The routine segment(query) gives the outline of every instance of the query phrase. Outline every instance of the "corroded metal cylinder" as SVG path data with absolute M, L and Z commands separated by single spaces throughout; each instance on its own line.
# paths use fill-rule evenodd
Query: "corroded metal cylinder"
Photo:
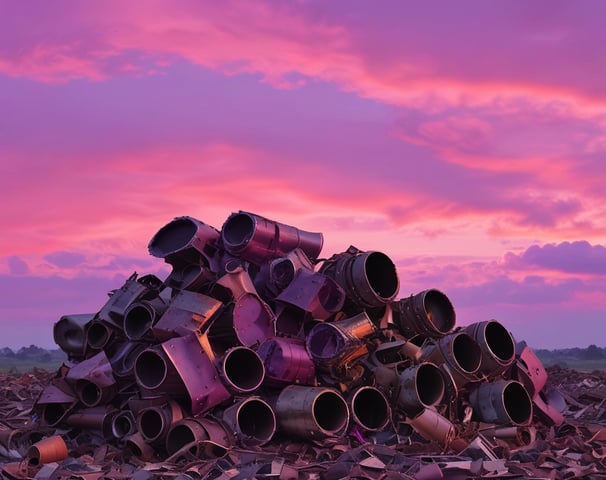
M 448 334 L 453 331 L 456 321 L 456 316 L 454 308 L 449 298 L 439 290 L 429 289 L 406 298 L 399 299 L 391 304 L 393 321 L 405 337 L 409 338 L 419 335 L 434 338 L 438 338 Z
M 348 250 L 342 253 L 334 255 L 323 263 L 319 271 L 336 281 L 345 291 L 349 300 L 359 307 L 380 307 L 392 301 L 398 293 L 399 287 L 399 281 L 395 265 L 389 257 L 383 253 L 378 251 L 364 252 L 350 245 Z
M 201 260 L 208 266 L 216 253 L 216 243 L 219 238 L 219 232 L 214 228 L 192 217 L 182 216 L 174 219 L 163 227 L 153 236 L 148 245 L 149 253 L 155 257 L 162 258 L 168 263 L 178 268 L 188 264 L 199 264 Z
M 408 422 L 418 434 L 427 440 L 436 442 L 445 447 L 453 440 L 455 433 L 454 425 L 445 417 L 432 409 L 428 408 L 423 410 L 420 414 L 408 420 Z
M 406 369 L 400 373 L 399 378 L 400 385 L 397 404 L 407 415 L 412 416 L 418 415 L 424 409 L 438 404 L 443 398 L 445 390 L 444 378 L 439 368 L 435 365 L 429 362 L 425 362 Z
M 138 430 L 143 438 L 149 443 L 153 445 L 158 445 L 163 444 L 169 431 L 174 424 L 182 419 L 184 415 L 182 410 L 178 404 L 172 400 L 162 405 L 150 407 L 141 410 L 137 416 L 137 424 Z
M 86 335 L 87 327 L 96 314 L 89 313 L 87 314 L 75 314 L 62 316 L 53 326 L 53 337 L 56 344 L 67 354 L 76 358 L 80 358 L 85 355 L 87 344 Z
M 455 332 L 438 339 L 422 348 L 421 360 L 433 363 L 440 367 L 445 372 L 446 384 L 446 388 L 450 391 L 450 395 L 456 394 L 460 388 L 471 382 L 478 380 L 477 373 L 479 369 L 481 360 L 481 351 L 479 346 L 475 340 L 467 334 L 463 332 Z
M 140 340 L 146 337 L 152 338 L 152 333 L 151 328 L 160 318 L 169 305 L 160 297 L 151 300 L 135 302 L 129 306 L 125 312 L 123 324 L 126 337 L 131 340 Z
M 279 429 L 284 432 L 302 438 L 321 438 L 339 436 L 344 433 L 349 421 L 349 410 L 347 404 L 341 395 L 335 390 L 324 387 L 309 387 L 292 385 L 284 388 L 278 396 L 275 406 L 275 410 L 278 421 Z
M 330 369 L 369 353 L 363 339 L 375 333 L 376 329 L 373 323 L 366 313 L 366 311 L 346 319 L 333 322 L 319 322 L 309 332 L 306 338 L 306 346 L 309 353 L 316 366 L 323 369 Z
M 490 378 L 494 378 L 504 372 L 515 360 L 515 343 L 510 333 L 502 324 L 495 320 L 491 320 L 474 323 L 465 328 L 465 332 L 469 334 L 478 344 L 481 350 L 481 361 L 479 373 L 484 375 Z
M 168 454 L 172 456 L 183 449 L 187 449 L 187 452 L 201 459 L 209 459 L 221 457 L 227 453 L 227 449 L 233 444 L 234 439 L 223 423 L 213 419 L 205 417 L 187 417 L 172 426 L 166 438 L 166 449 Z
M 103 349 L 114 339 L 116 327 L 106 322 L 95 319 L 89 323 L 86 332 L 86 342 L 89 349 L 93 351 Z
M 109 402 L 117 394 L 117 386 L 109 360 L 105 352 L 101 351 L 95 355 L 75 365 L 67 373 L 64 380 L 73 388 L 81 402 L 88 407 L 92 407 Z
M 26 455 L 29 466 L 36 466 L 54 462 L 58 462 L 64 460 L 68 455 L 68 451 L 66 443 L 60 435 L 56 435 L 44 438 L 32 445 L 28 450 Z
M 527 425 L 531 422 L 533 412 L 532 401 L 527 391 L 521 383 L 511 380 L 501 380 L 493 382 L 481 384 L 474 390 L 470 394 L 469 399 L 471 404 L 474 409 L 474 417 L 478 420 L 489 423 L 504 425 Z
M 276 386 L 283 386 L 288 384 L 309 385 L 314 385 L 316 380 L 315 373 L 315 366 L 306 348 L 303 340 L 291 338 L 274 337 L 267 340 L 260 345 L 257 352 L 263 362 L 265 369 L 265 384 Z
M 391 408 L 387 399 L 383 393 L 377 388 L 370 386 L 363 386 L 356 389 L 349 395 L 348 400 L 351 415 L 351 419 L 364 430 L 369 431 L 379 431 L 385 429 L 391 418 Z
M 136 380 L 140 387 L 153 392 L 169 392 L 173 394 L 180 395 L 185 394 L 185 386 L 177 371 L 173 363 L 160 346 L 154 346 L 146 349 L 139 354 L 135 360 L 134 371 Z
M 133 414 L 130 410 L 122 410 L 113 417 L 111 424 L 111 429 L 113 437 L 117 439 L 122 439 L 134 433 L 137 429 L 136 419 Z
M 219 362 L 219 372 L 223 380 L 226 387 L 236 393 L 251 393 L 262 385 L 265 375 L 265 370 L 263 362 L 259 356 L 254 350 L 241 346 L 230 348 Z
M 104 437 L 109 439 L 113 437 L 112 430 L 112 424 L 114 417 L 120 412 L 114 407 L 107 405 L 76 410 L 72 412 L 64 419 L 64 423 L 72 427 L 87 429 L 92 429 L 100 431 Z
M 244 446 L 251 446 L 262 445 L 270 441 L 276 430 L 276 416 L 269 404 L 259 397 L 252 396 L 239 401 L 225 410 L 223 414 L 223 420 L 232 429 L 240 443 Z
M 309 232 L 247 212 L 240 211 L 231 214 L 222 226 L 221 236 L 225 249 L 230 253 L 258 265 L 268 260 L 282 256 L 299 247 L 310 259 L 317 259 L 323 245 L 323 237 L 322 233 Z

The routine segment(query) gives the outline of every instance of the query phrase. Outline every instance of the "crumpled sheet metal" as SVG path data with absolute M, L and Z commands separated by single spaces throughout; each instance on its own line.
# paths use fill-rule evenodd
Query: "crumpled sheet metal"
M 63 460 L 56 471 L 38 470 L 39 477 L 114 478 L 176 478 L 400 478 L 559 477 L 602 472 L 606 449 L 598 427 L 588 431 L 572 421 L 589 419 L 596 424 L 606 421 L 603 397 L 597 410 L 591 406 L 597 391 L 593 382 L 581 398 L 558 392 L 540 369 L 536 379 L 527 367 L 534 362 L 533 352 L 518 342 L 512 359 L 512 335 L 494 319 L 455 329 L 454 307 L 445 294 L 432 288 L 403 299 L 395 299 L 400 284 L 394 264 L 385 253 L 350 248 L 325 260 L 320 258 L 323 236 L 242 211 L 232 214 L 219 231 L 191 217 L 178 217 L 155 235 L 149 251 L 173 265 L 173 272 L 163 281 L 152 275 L 131 275 L 92 319 L 112 332 L 103 345 L 88 346 L 79 358 L 79 344 L 53 380 L 42 385 L 29 413 L 20 410 L 7 429 L 40 428 L 47 408 L 54 414 L 52 429 L 69 433 L 66 439 L 72 459 Z M 529 425 L 510 415 L 493 417 L 477 414 L 488 404 L 504 407 L 496 399 L 510 396 L 506 388 L 479 395 L 492 385 L 511 385 L 530 396 L 535 413 Z M 115 383 L 115 393 L 90 408 L 78 394 L 77 381 L 110 372 Z M 141 313 L 152 334 L 124 331 L 124 317 L 130 312 Z M 158 439 L 149 428 L 143 436 L 137 422 L 147 411 L 144 428 L 162 426 Z M 180 408 L 182 420 L 163 415 L 171 401 Z M 436 377 L 412 375 L 431 362 Z M 92 470 L 73 465 L 85 457 Z M 29 436 L 6 433 L 0 437 L 12 440 Z M 106 360 L 91 368 L 95 355 Z M 349 464 L 351 451 L 360 454 Z M 549 466 L 559 474 L 544 473 Z M 144 306 L 161 305 L 152 311 Z M 92 383 L 101 390 L 103 382 Z

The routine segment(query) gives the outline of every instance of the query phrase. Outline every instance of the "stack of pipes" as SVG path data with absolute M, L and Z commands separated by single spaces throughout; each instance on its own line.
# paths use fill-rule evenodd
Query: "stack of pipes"
M 546 386 L 547 375 L 539 359 L 524 342 L 516 343 L 507 328 L 493 319 L 457 328 L 455 310 L 447 295 L 433 288 L 408 297 L 397 298 L 400 284 L 394 262 L 381 251 L 362 251 L 352 246 L 345 251 L 321 260 L 323 234 L 306 231 L 241 210 L 228 216 L 220 231 L 190 216 L 177 217 L 159 230 L 149 242 L 149 253 L 167 262 L 173 269 L 164 281 L 153 275 L 132 275 L 96 313 L 65 315 L 54 326 L 54 340 L 69 358 L 34 404 L 42 424 L 100 430 L 108 440 L 128 445 L 134 454 L 149 460 L 188 454 L 213 459 L 235 446 L 258 447 L 277 437 L 315 441 L 352 434 L 359 438 L 407 423 L 423 438 L 450 448 L 462 423 L 513 428 L 517 433 L 535 421 L 558 425 L 563 422 L 561 398 Z

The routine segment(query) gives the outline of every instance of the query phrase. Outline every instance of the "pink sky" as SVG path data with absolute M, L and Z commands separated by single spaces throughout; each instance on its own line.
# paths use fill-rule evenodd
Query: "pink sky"
M 151 1 L 147 3 L 3 0 L 0 4 L 0 186 L 4 201 L 0 213 L 0 319 L 3 331 L 0 346 L 40 345 L 53 348 L 52 325 L 64 314 L 97 312 L 105 302 L 107 291 L 120 286 L 133 271 L 164 276 L 170 271 L 161 260 L 149 256 L 146 245 L 156 231 L 176 216 L 191 215 L 219 229 L 232 211 L 244 210 L 325 235 L 324 257 L 349 247 L 385 252 L 398 266 L 401 297 L 436 287 L 452 298 L 459 325 L 496 318 L 521 339 L 538 348 L 603 345 L 606 298 L 606 79 L 604 2 L 522 1 L 405 2 L 341 1 Z

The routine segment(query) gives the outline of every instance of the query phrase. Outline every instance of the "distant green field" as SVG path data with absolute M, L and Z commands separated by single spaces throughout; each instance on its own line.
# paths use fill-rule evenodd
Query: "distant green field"
M 0 358 L 0 373 L 22 373 L 30 371 L 35 368 L 39 368 L 51 371 L 56 371 L 61 365 L 63 361 L 55 360 L 43 362 L 33 359 L 12 359 Z

